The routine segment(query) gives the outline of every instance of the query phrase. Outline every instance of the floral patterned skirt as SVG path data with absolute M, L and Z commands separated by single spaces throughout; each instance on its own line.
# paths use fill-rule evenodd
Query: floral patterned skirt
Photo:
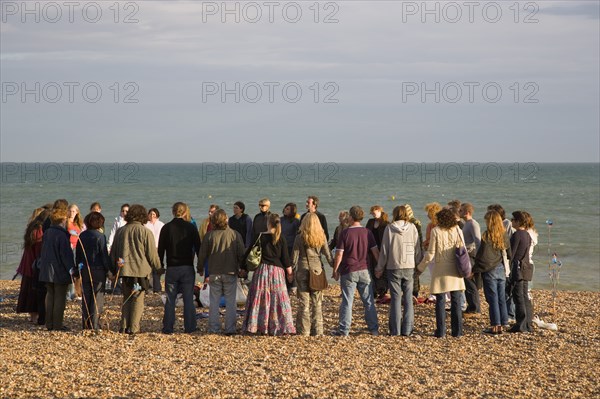
M 287 290 L 284 269 L 276 266 L 265 264 L 261 264 L 254 273 L 251 285 L 248 294 L 246 304 L 246 311 L 242 328 L 242 332 L 265 334 L 272 335 L 295 334 L 296 330 L 293 324 L 293 316 L 290 301 Z

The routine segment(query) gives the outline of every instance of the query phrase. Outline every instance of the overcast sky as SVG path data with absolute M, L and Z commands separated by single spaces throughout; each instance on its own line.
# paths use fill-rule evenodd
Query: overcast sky
M 42 161 L 155 162 L 399 162 L 444 161 L 595 162 L 600 161 L 599 92 L 599 1 L 555 1 L 513 2 L 426 2 L 388 1 L 337 1 L 317 3 L 313 1 L 228 2 L 226 11 L 222 2 L 166 1 L 119 2 L 116 8 L 113 1 L 27 2 L 1 0 L 1 162 Z

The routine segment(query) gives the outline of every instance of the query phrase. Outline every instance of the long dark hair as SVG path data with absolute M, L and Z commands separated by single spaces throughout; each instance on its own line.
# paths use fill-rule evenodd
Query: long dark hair
M 35 237 L 35 231 L 41 227 L 44 223 L 46 219 L 50 216 L 52 210 L 45 209 L 35 217 L 27 226 L 24 235 L 24 248 L 27 249 L 31 248 L 36 244 Z

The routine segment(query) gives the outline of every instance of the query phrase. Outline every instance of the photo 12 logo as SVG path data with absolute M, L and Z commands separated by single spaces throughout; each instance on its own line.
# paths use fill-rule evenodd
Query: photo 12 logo
M 485 103 L 492 104 L 500 102 L 504 98 L 515 103 L 532 104 L 536 104 L 540 102 L 537 96 L 540 90 L 539 85 L 535 82 L 514 82 L 510 84 L 503 84 L 491 81 L 485 82 L 467 81 L 469 82 L 402 82 L 402 103 L 448 103 L 452 104 L 459 103 Z
M 6 81 L 1 84 L 1 92 L 2 103 L 16 102 L 25 103 L 73 103 L 77 102 L 94 103 L 100 102 L 103 98 L 116 103 L 134 104 L 139 103 L 138 95 L 140 88 L 136 82 L 127 82 L 125 83 L 115 82 L 109 85 L 103 85 L 97 82 L 77 82 L 73 81 L 69 82 L 23 82 Z
M 87 163 L 79 163 L 75 162 L 59 163 L 54 162 L 46 163 L 27 163 L 4 162 L 0 164 L 1 168 L 1 183 L 16 183 L 20 184 L 31 183 L 88 183 L 110 182 L 118 184 L 130 184 L 139 182 L 139 174 L 140 168 L 138 164 L 132 162 L 107 164 L 91 162 Z
M 202 82 L 202 102 L 241 103 L 239 102 L 252 103 L 273 103 L 278 102 L 293 103 L 297 103 L 304 99 L 316 103 L 336 104 L 340 102 L 337 96 L 340 89 L 336 82 L 314 82 L 309 85 L 289 81 L 287 82 Z
M 460 2 L 452 1 L 402 1 L 401 8 L 402 23 L 416 22 L 423 23 L 446 23 L 450 24 L 465 23 L 484 23 L 495 24 L 505 20 L 510 20 L 514 23 L 536 24 L 540 22 L 536 15 L 539 13 L 539 5 L 534 2 L 528 2 L 507 1 L 499 2 L 491 1 L 487 2 L 471 1 L 464 1 Z
M 537 183 L 540 170 L 539 165 L 533 162 L 505 164 L 493 162 L 484 163 L 472 162 L 457 163 L 453 162 L 445 163 L 412 163 L 409 162 L 401 164 L 401 181 L 405 183 L 411 182 L 432 183 L 497 183 L 501 182 L 506 183 L 511 180 L 515 183 Z
M 55 23 L 66 22 L 70 23 L 83 22 L 93 24 L 101 22 L 125 23 L 128 24 L 139 23 L 138 15 L 139 9 L 138 3 L 129 1 L 125 2 L 109 1 L 89 2 L 67 1 L 2 1 L 0 5 L 0 10 L 2 23 Z
M 213 183 L 273 183 L 277 182 L 294 183 L 305 182 L 333 184 L 338 182 L 339 165 L 333 162 L 323 163 L 302 164 L 293 162 L 283 163 L 215 163 L 209 162 L 200 164 L 200 174 L 202 183 L 212 182 Z
M 248 23 L 252 24 L 261 22 L 276 23 L 285 23 L 294 24 L 304 21 L 309 21 L 315 23 L 319 23 L 330 24 L 339 22 L 338 13 L 340 8 L 338 2 L 283 2 L 273 1 L 257 2 L 253 1 L 243 2 L 214 2 L 202 2 L 202 23 Z

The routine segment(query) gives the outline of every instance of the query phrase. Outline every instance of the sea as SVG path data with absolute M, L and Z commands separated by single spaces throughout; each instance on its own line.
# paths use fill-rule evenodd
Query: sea
M 62 198 L 78 205 L 84 215 L 92 202 L 99 201 L 109 230 L 123 203 L 138 204 L 159 209 L 163 222 L 171 220 L 170 208 L 174 202 L 181 201 L 189 204 L 193 217 L 199 222 L 206 217 L 210 204 L 217 204 L 230 214 L 234 202 L 240 200 L 246 204 L 246 212 L 252 216 L 258 212 L 258 201 L 266 196 L 271 200 L 273 212 L 281 212 L 287 202 L 297 203 L 299 213 L 304 212 L 307 195 L 317 195 L 320 200 L 319 209 L 327 218 L 330 234 L 335 230 L 338 212 L 360 204 L 368 215 L 370 206 L 381 205 L 390 216 L 395 206 L 409 203 L 425 229 L 428 220 L 423 209 L 425 204 L 436 201 L 443 205 L 454 199 L 472 203 L 475 209 L 474 217 L 485 231 L 484 213 L 488 204 L 498 203 L 503 206 L 509 218 L 512 211 L 525 209 L 533 216 L 540 239 L 534 254 L 535 269 L 534 288 L 580 291 L 600 291 L 600 163 L 505 163 L 487 162 L 367 164 L 359 163 L 305 163 L 285 162 L 168 164 L 69 162 L 45 163 L 23 163 L 5 162 L 1 165 L 0 206 L 0 279 L 12 279 L 22 254 L 23 235 L 28 219 L 35 208 Z M 429 277 L 427 270 L 422 277 L 422 282 L 427 285 Z

